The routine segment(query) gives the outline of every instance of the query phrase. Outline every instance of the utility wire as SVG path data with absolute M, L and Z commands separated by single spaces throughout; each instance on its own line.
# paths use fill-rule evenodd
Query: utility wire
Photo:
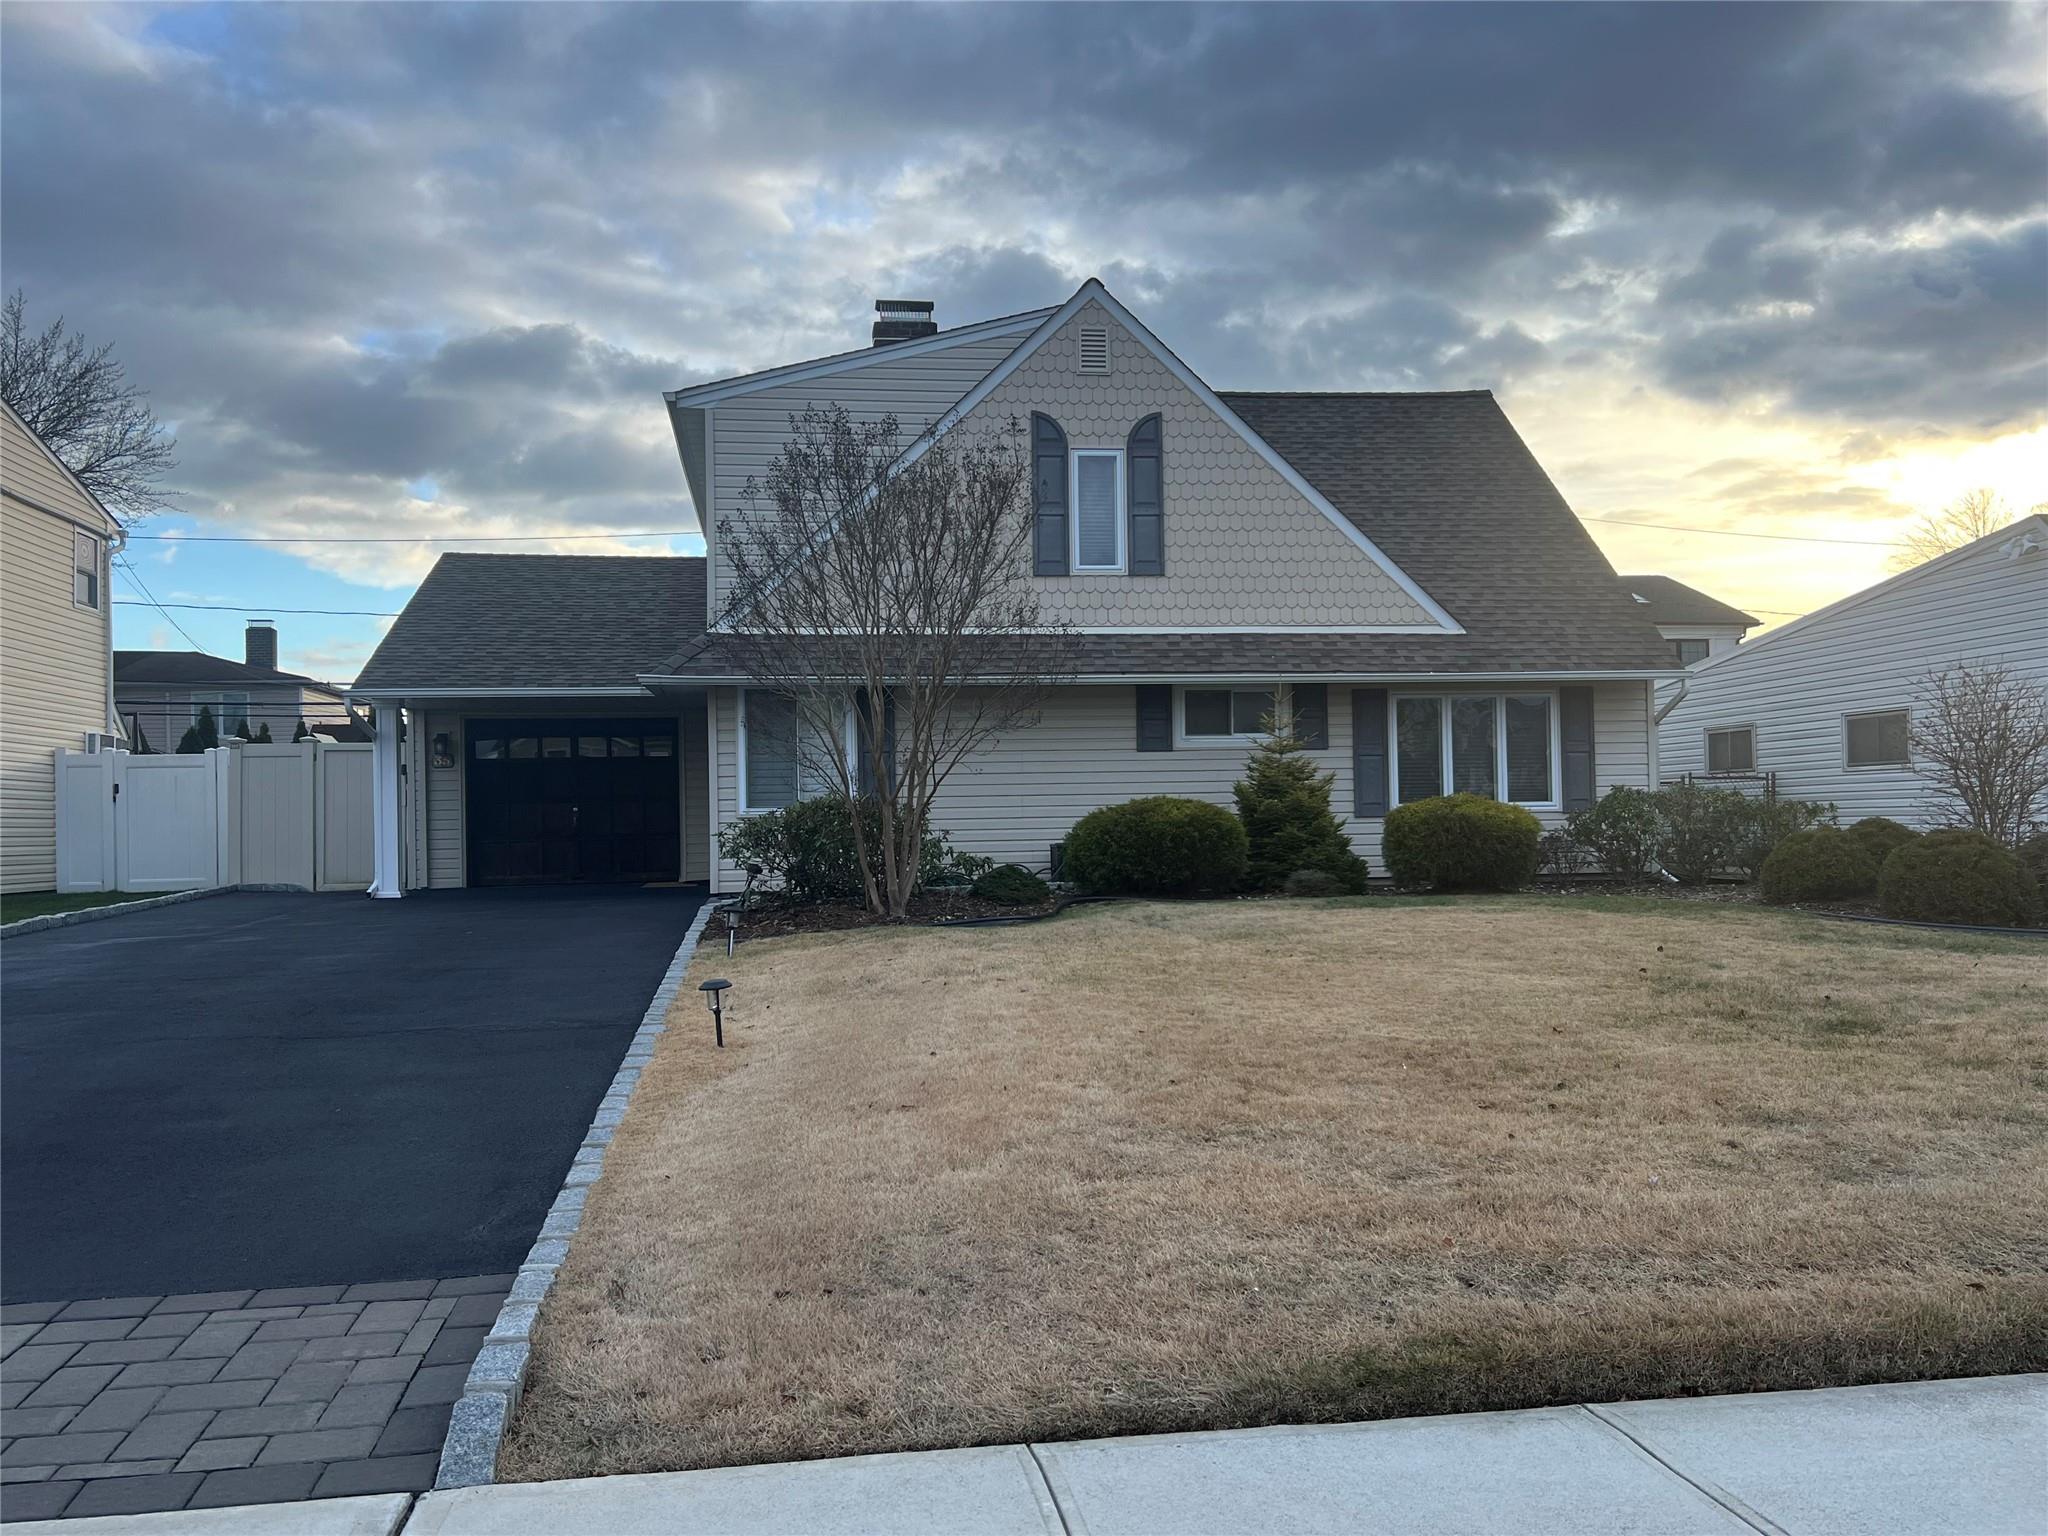
M 187 642 L 196 650 L 202 649 L 171 613 L 155 599 L 130 562 L 122 558 L 120 565 L 123 572 L 148 601 L 148 605 L 156 608 Z
M 169 534 L 128 534 L 128 540 L 153 540 L 173 542 L 224 542 L 270 544 L 390 544 L 510 542 L 555 542 L 587 540 L 669 538 L 695 536 L 701 531 L 695 528 L 687 530 L 565 534 L 505 535 L 498 536 L 463 534 L 432 536 L 237 536 Z
M 1774 534 L 1651 523 L 1611 517 L 1581 515 L 1583 521 L 1611 524 L 1667 532 L 1675 532 L 1781 541 L 1877 548 L 1901 548 L 1902 544 L 1892 541 L 1875 541 Z
M 348 610 L 334 610 L 318 608 L 282 608 L 271 605 L 252 605 L 197 603 L 175 603 L 165 604 L 135 599 L 115 599 L 117 605 L 127 605 L 258 614 L 284 614 L 307 615 L 395 617 L 400 616 L 394 611 Z

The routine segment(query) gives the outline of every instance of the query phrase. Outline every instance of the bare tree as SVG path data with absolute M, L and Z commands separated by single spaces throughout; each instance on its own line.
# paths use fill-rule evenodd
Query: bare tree
M 809 782 L 862 805 L 851 820 L 867 905 L 877 913 L 902 917 L 916 885 L 921 847 L 935 798 L 954 769 L 1002 735 L 1035 720 L 1046 689 L 1072 675 L 1073 636 L 1044 613 L 1030 575 L 1031 467 L 1017 424 L 977 437 L 905 433 L 894 418 L 857 424 L 842 406 L 791 416 L 789 437 L 763 478 L 746 486 L 747 517 L 720 520 L 717 545 L 731 572 L 730 630 L 721 641 L 755 685 L 791 702 L 795 756 Z
M 1971 543 L 2011 524 L 2018 517 L 1997 492 L 1989 488 L 1978 488 L 1964 493 L 1941 510 L 1923 515 L 1905 534 L 1900 548 L 1888 562 L 1893 570 L 1907 570 Z
M 2010 846 L 2018 843 L 2048 815 L 2048 690 L 1998 663 L 1965 663 L 1930 674 L 1921 681 L 1911 732 L 1913 753 L 1938 802 L 1952 819 Z
M 27 327 L 24 293 L 17 289 L 0 308 L 0 396 L 110 511 L 129 521 L 172 504 L 158 482 L 175 467 L 174 443 L 150 409 L 145 394 L 126 382 L 122 365 L 113 358 L 111 343 L 91 347 L 81 335 L 68 334 L 61 315 L 38 333 Z

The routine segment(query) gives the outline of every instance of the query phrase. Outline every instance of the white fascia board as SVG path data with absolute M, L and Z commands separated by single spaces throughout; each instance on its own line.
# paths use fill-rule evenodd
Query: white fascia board
M 1688 670 L 1696 678 L 1772 646 L 1789 635 L 1796 635 L 1827 619 L 1895 591 L 1912 582 L 2006 542 L 2027 537 L 2048 541 L 2048 516 L 2033 514 L 1964 546 L 1852 594 L 1747 641 L 1735 649 L 1710 658 Z
M 883 362 L 945 349 L 958 344 L 987 337 L 1031 331 L 1050 311 L 1036 310 L 957 327 L 922 338 L 874 346 L 663 393 L 670 407 L 702 408 L 722 400 L 777 386 L 827 376 Z
M 345 690 L 350 699 L 382 700 L 420 699 L 577 698 L 634 698 L 647 696 L 647 689 L 643 685 L 595 687 L 397 687 Z
M 1412 683 L 1524 684 L 1684 680 L 1690 675 L 1686 668 L 1665 669 L 1554 671 L 1353 672 L 1280 669 L 1236 673 L 1196 671 L 1114 674 L 1079 674 L 1061 680 L 1056 686 L 1063 687 L 1149 683 L 1269 683 L 1275 681 L 1407 684 Z M 742 673 L 711 675 L 643 675 L 641 681 L 649 687 L 754 686 L 754 680 Z M 1010 676 L 965 679 L 964 683 L 1014 681 Z
M 1100 302 L 1111 315 L 1293 488 L 1437 622 L 1433 633 L 1464 634 L 1464 629 L 1455 620 L 1224 402 L 1095 278 L 1090 278 L 1022 343 L 940 418 L 936 425 L 905 453 L 894 468 L 898 470 L 916 461 L 936 439 L 967 416 L 1089 301 Z

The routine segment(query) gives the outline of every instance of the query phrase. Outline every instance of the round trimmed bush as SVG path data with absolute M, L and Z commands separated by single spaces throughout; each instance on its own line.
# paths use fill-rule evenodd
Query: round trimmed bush
M 1204 801 L 1172 796 L 1151 796 L 1092 811 L 1074 826 L 1065 843 L 1065 875 L 1086 889 L 1115 894 L 1185 895 L 1235 890 L 1245 878 L 1249 844 L 1241 821 L 1227 810 Z
M 1879 883 L 1881 905 L 1887 916 L 1918 921 L 1982 925 L 2020 926 L 2032 920 L 2033 897 L 2014 854 L 1984 834 L 1965 830 L 1934 831 L 1895 850 L 1884 864 Z
M 2037 914 L 2048 916 L 2042 909 L 2048 906 L 2048 830 L 2036 834 L 2020 843 L 2014 852 L 2023 871 L 2033 882 Z
M 1836 900 L 1867 894 L 1877 881 L 1877 867 L 1856 840 L 1839 827 L 1819 827 L 1791 833 L 1782 839 L 1763 862 L 1760 876 L 1763 899 L 1773 903 Z
M 1283 895 L 1300 898 L 1342 896 L 1356 893 L 1355 887 L 1347 880 L 1324 869 L 1316 868 L 1303 868 L 1291 872 L 1282 884 Z
M 982 873 L 972 884 L 972 893 L 977 897 L 1006 905 L 1019 906 L 1040 905 L 1051 898 L 1050 885 L 1034 873 L 1017 864 L 1000 864 Z
M 1898 847 L 1916 840 L 1921 834 L 1891 819 L 1882 816 L 1862 818 L 1846 830 L 1880 870 L 1891 853 Z
M 1458 794 L 1412 802 L 1392 809 L 1385 820 L 1382 853 L 1389 873 L 1398 885 L 1429 888 L 1514 890 L 1528 884 L 1536 872 L 1541 827 L 1536 817 L 1523 808 L 1472 794 Z

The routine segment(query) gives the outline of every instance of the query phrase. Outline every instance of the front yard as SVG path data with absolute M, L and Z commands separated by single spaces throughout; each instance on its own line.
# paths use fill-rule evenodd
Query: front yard
M 1852 926 L 1786 914 L 1625 898 L 1113 905 L 1028 927 L 961 932 L 885 929 L 706 950 L 636 1097 L 544 1318 L 502 1475 L 545 1479 L 951 1445 L 2042 1369 L 2048 1356 L 2048 946 Z M 715 1052 L 694 982 L 729 975 L 728 1049 Z
M 149 899 L 159 893 L 111 892 L 64 894 L 48 892 L 6 894 L 0 897 L 0 925 L 32 918 Z

